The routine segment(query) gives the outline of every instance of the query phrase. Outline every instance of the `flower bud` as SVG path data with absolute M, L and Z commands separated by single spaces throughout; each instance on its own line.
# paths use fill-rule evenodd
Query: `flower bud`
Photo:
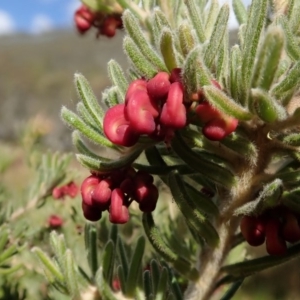
M 92 205 L 88 205 L 84 202 L 82 200 L 82 208 L 83 214 L 86 219 L 90 221 L 95 222 L 101 219 L 102 215 L 102 213 L 101 209 L 97 208 L 97 207 Z
M 104 20 L 100 28 L 100 34 L 104 35 L 109 38 L 112 38 L 116 33 L 116 29 L 117 29 L 119 25 L 119 21 L 114 18 L 116 17 L 112 16 L 107 16 Z
M 285 254 L 287 249 L 286 243 L 283 238 L 280 234 L 280 229 L 281 225 L 279 219 L 269 219 L 266 225 L 266 248 L 267 252 L 271 255 L 276 255 L 280 256 Z
M 126 104 L 119 104 L 110 108 L 106 113 L 103 122 L 103 126 L 104 132 L 106 136 L 109 140 L 115 144 L 128 147 L 133 146 L 137 142 L 139 138 L 139 134 L 134 131 L 131 126 L 128 120 L 125 119 L 124 110 Z
M 159 194 L 158 190 L 156 186 L 152 184 L 151 184 L 146 187 L 140 187 L 136 192 L 137 196 L 138 194 L 139 202 L 139 209 L 143 212 L 147 213 L 151 212 L 155 210 Z
M 109 208 L 111 195 L 112 192 L 110 188 L 111 186 L 111 181 L 108 179 L 102 179 L 99 184 L 95 186 L 95 187 L 92 193 L 92 204 L 98 207 L 102 210 L 105 210 Z
M 96 176 L 92 175 L 88 177 L 82 182 L 81 188 L 81 192 L 82 200 L 85 204 L 90 206 L 93 205 L 92 199 L 92 195 L 93 191 L 100 181 L 100 178 Z
M 52 193 L 52 197 L 55 199 L 62 199 L 64 195 L 63 190 L 59 187 L 55 187 L 54 189 L 53 187 Z
M 62 227 L 63 223 L 64 222 L 62 218 L 57 215 L 51 215 L 48 220 L 48 224 L 50 228 L 54 229 L 58 229 L 58 228 Z
M 109 211 L 109 219 L 111 223 L 119 224 L 123 224 L 127 222 L 129 219 L 129 213 L 128 209 L 124 204 L 124 194 L 120 188 L 117 188 L 112 191 L 111 199 L 111 203 Z
M 82 5 L 78 10 L 76 10 L 74 18 L 75 24 L 77 28 L 78 31 L 82 34 L 89 30 L 95 18 L 95 14 L 86 7 L 87 6 Z
M 70 182 L 65 186 L 66 190 L 66 194 L 70 196 L 71 198 L 75 198 L 77 195 L 79 190 L 77 184 L 72 181 Z
M 201 103 L 196 107 L 195 112 L 199 118 L 203 123 L 206 123 L 214 119 L 221 118 L 222 115 L 220 111 L 215 108 L 210 104 L 206 101 L 205 101 Z
M 129 84 L 125 97 L 125 104 L 127 104 L 129 99 L 130 99 L 132 94 L 137 91 L 139 90 L 147 92 L 147 82 L 143 79 L 137 79 L 133 81 Z
M 186 109 L 184 105 L 183 104 L 183 88 L 182 84 L 178 82 L 175 82 L 171 84 L 166 102 L 163 106 L 160 117 L 160 123 L 166 126 L 174 129 L 178 129 L 183 128 L 186 124 Z
M 154 132 L 156 127 L 155 118 L 159 115 L 159 111 L 157 106 L 154 102 L 149 96 L 146 91 L 138 90 L 131 94 L 129 99 L 125 108 L 125 115 L 127 119 L 130 123 L 131 128 L 140 134 L 150 134 Z
M 240 226 L 241 232 L 246 241 L 252 246 L 259 246 L 263 244 L 265 240 L 265 222 L 262 218 L 250 216 L 244 216 L 241 220 Z
M 147 91 L 150 97 L 157 101 L 158 101 L 167 97 L 170 87 L 171 84 L 169 80 L 169 74 L 165 72 L 158 72 L 160 73 L 156 74 L 153 78 L 148 81 L 147 86 Z

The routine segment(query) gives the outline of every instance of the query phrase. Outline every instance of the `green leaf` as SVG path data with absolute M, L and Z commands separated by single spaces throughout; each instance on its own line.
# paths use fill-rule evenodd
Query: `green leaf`
M 184 65 L 182 69 L 182 75 L 183 83 L 186 89 L 186 93 L 190 96 L 194 93 L 196 93 L 205 85 L 210 85 L 211 83 L 212 76 L 202 60 L 201 55 L 201 47 L 196 47 L 190 52 L 185 61 Z
M 64 271 L 66 269 L 65 260 L 65 255 L 67 248 L 65 240 L 63 234 L 59 235 L 55 232 L 57 231 L 52 231 L 50 234 L 50 242 L 51 248 L 52 248 L 58 263 L 60 270 Z
M 125 279 L 129 278 L 128 277 L 129 270 L 129 266 L 127 254 L 125 249 L 124 244 L 121 238 L 118 238 L 117 246 L 118 250 L 118 256 L 121 263 L 122 268 L 122 272 L 124 276 Z M 124 286 L 124 290 L 126 290 L 126 286 Z
M 156 46 L 157 50 L 159 50 L 160 46 L 160 35 L 164 28 L 170 29 L 171 30 L 172 28 L 166 16 L 159 7 L 155 7 L 153 10 L 153 14 L 151 16 L 150 22 L 152 26 L 152 31 L 154 42 Z
M 79 73 L 74 74 L 74 79 L 77 92 L 84 105 L 95 122 L 102 130 L 103 126 L 103 122 L 104 112 L 98 102 L 96 97 L 95 96 L 89 83 L 83 75 Z
M 165 164 L 165 166 L 157 165 L 152 165 L 148 166 L 136 163 L 134 163 L 133 166 L 136 169 L 145 171 L 153 175 L 166 175 L 171 171 L 176 169 L 179 173 L 183 175 L 187 174 L 191 174 L 195 172 L 194 170 L 190 168 L 185 164 L 177 165 L 173 165 L 169 166 Z
M 161 271 L 161 267 L 155 259 L 152 259 L 150 263 L 150 267 L 152 278 L 152 291 L 153 295 L 157 295 L 157 291 L 160 280 Z M 154 299 L 157 300 L 157 298 Z
M 123 103 L 122 99 L 125 100 L 123 99 L 125 98 L 121 98 L 119 88 L 116 86 L 114 86 L 110 88 L 105 90 L 102 95 L 102 100 L 108 108 L 110 108 L 118 104 Z
M 291 190 L 285 191 L 284 190 L 282 197 L 282 204 L 287 207 L 291 209 L 294 212 L 300 213 L 300 188 L 298 187 L 295 188 Z
M 271 26 L 268 30 L 265 37 L 260 49 L 257 62 L 256 61 L 252 82 L 252 87 L 259 87 L 268 91 L 273 83 L 280 60 L 284 44 L 284 34 L 281 28 L 276 26 Z
M 216 87 L 212 85 L 208 86 L 203 86 L 203 90 L 208 101 L 217 109 L 223 112 L 228 115 L 233 117 L 239 120 L 249 120 L 252 118 L 252 114 L 233 100 L 233 99 L 229 98 L 223 91 Z
M 99 291 L 101 296 L 106 300 L 117 300 L 119 299 L 115 297 L 114 294 L 111 289 L 104 276 L 103 269 L 100 267 L 96 274 L 96 285 Z
M 75 269 L 75 265 L 72 253 L 70 249 L 67 249 L 65 253 L 65 271 L 64 269 L 65 280 L 69 291 L 71 295 L 75 298 L 79 297 L 79 293 L 78 280 L 77 274 Z
M 201 43 L 204 43 L 205 39 L 205 34 L 203 26 L 201 17 L 197 6 L 195 2 L 195 0 L 185 0 L 184 2 L 188 10 L 189 16 L 192 23 L 193 27 L 195 30 L 198 38 Z
M 85 241 L 86 241 L 85 245 L 87 253 L 87 258 L 90 270 L 91 270 L 92 277 L 94 278 L 99 267 L 98 263 L 98 259 L 97 238 L 97 230 L 96 226 L 90 223 L 86 223 L 85 226 Z
M 72 140 L 73 144 L 80 153 L 93 158 L 96 159 L 105 161 L 109 161 L 111 160 L 101 156 L 100 156 L 89 149 L 85 142 L 83 141 L 80 135 L 79 131 L 75 130 L 72 134 Z
M 108 74 L 112 82 L 118 89 L 118 91 L 120 95 L 124 100 L 128 85 L 128 82 L 120 65 L 114 60 L 110 60 L 108 63 Z
M 134 251 L 132 254 L 129 269 L 128 276 L 126 282 L 126 296 L 133 297 L 134 297 L 139 274 L 140 272 L 142 260 L 144 254 L 145 246 L 145 239 L 143 236 L 139 237 Z
M 251 96 L 250 101 L 252 102 L 251 106 L 253 106 L 253 109 L 259 118 L 265 122 L 270 123 L 272 123 L 278 120 L 282 120 L 286 118 L 287 116 L 285 108 L 283 107 L 273 98 L 265 91 L 258 88 L 254 89 L 251 89 Z
M 151 213 L 143 213 L 143 224 L 145 232 L 151 244 L 158 253 L 167 261 L 171 262 L 176 270 L 188 278 L 193 281 L 197 280 L 198 276 L 198 271 L 190 265 L 192 264 L 182 257 L 178 256 L 173 250 L 168 247 L 162 238 L 162 236 L 158 229 L 155 225 Z
M 123 44 L 124 50 L 128 57 L 131 61 L 134 67 L 139 73 L 140 77 L 144 76 L 148 79 L 152 78 L 158 73 L 159 69 L 157 68 L 151 63 L 147 60 L 146 60 L 144 56 L 134 42 L 130 37 L 126 36 L 123 41 Z
M 95 122 L 82 102 L 78 102 L 80 103 L 77 103 L 76 108 L 78 114 L 81 118 L 84 123 L 85 123 L 97 132 L 102 135 L 103 135 L 102 127 L 99 127 Z
M 168 179 L 169 185 L 173 198 L 178 206 L 178 207 L 187 220 L 192 226 L 196 231 L 198 233 L 205 239 L 208 245 L 212 247 L 216 247 L 219 241 L 219 237 L 217 232 L 210 222 L 208 220 L 204 214 L 197 210 L 193 200 L 191 200 L 189 195 L 186 190 L 183 180 L 181 178 L 179 172 L 173 171 L 169 174 Z
M 222 297 L 220 300 L 228 300 L 232 299 L 232 298 L 236 293 L 238 289 L 239 289 L 242 284 L 244 280 L 245 279 L 240 279 L 242 280 L 239 280 L 232 284 L 230 287 Z
M 232 173 L 226 169 L 203 159 L 200 159 L 198 155 L 186 144 L 180 134 L 176 132 L 171 144 L 173 149 L 180 158 L 187 163 L 190 167 L 194 169 L 209 179 L 220 185 L 228 188 L 232 187 L 235 183 L 235 179 Z
M 160 50 L 167 68 L 170 72 L 175 68 L 178 66 L 174 44 L 174 37 L 171 30 L 164 28 L 161 34 L 160 41 Z
M 6 260 L 10 258 L 17 253 L 18 253 L 18 251 L 17 246 L 13 244 L 14 245 L 12 245 L 3 251 L 0 255 L 0 265 L 2 265 Z
M 271 208 L 273 208 L 279 205 L 281 201 L 281 196 L 283 192 L 283 185 L 282 180 L 278 179 L 275 179 L 275 180 L 268 184 L 264 186 L 257 199 L 247 203 L 235 210 L 234 214 L 237 215 L 252 215 L 257 216 L 262 215 L 263 212 Z
M 153 298 L 152 290 L 151 279 L 151 275 L 149 271 L 150 270 L 147 270 L 143 272 L 143 285 L 145 296 L 145 300 L 152 300 Z
M 168 274 L 168 270 L 164 266 L 160 272 L 159 281 L 157 285 L 155 300 L 164 300 L 166 297 L 167 292 L 169 288 L 168 283 L 169 279 Z M 151 268 L 152 276 L 152 282 L 154 281 L 154 277 L 155 275 Z
M 6 229 L 2 230 L 4 229 L 1 230 L 0 243 L 0 253 L 3 253 L 5 247 L 9 240 L 8 238 L 9 234 L 8 236 L 8 230 Z
M 267 12 L 268 0 L 253 0 L 250 9 L 250 13 L 248 17 L 247 22 L 245 36 L 244 47 L 242 53 L 243 53 L 242 64 L 242 73 L 243 79 L 244 89 L 248 89 L 251 83 L 253 71 L 254 64 L 258 46 L 262 30 L 265 23 Z
M 102 267 L 103 278 L 109 286 L 110 282 L 111 284 L 110 280 L 112 277 L 113 270 L 114 266 L 115 256 L 115 246 L 111 239 L 106 244 L 102 253 L 101 262 L 101 266 L 97 272 L 97 274 Z
M 126 10 L 123 14 L 123 24 L 128 34 L 129 35 L 144 57 L 144 61 L 145 59 L 150 62 L 155 66 L 157 70 L 162 71 L 167 71 L 166 67 L 164 63 L 159 56 L 154 50 L 146 39 L 145 35 L 141 29 L 138 21 L 134 15 L 128 10 Z
M 300 82 L 300 61 L 294 64 L 294 65 L 284 77 L 281 82 L 275 85 L 271 91 L 271 94 L 278 98 L 286 92 L 295 90 L 295 88 L 299 86 Z
M 63 106 L 61 110 L 61 116 L 64 121 L 74 129 L 76 129 L 92 141 L 100 145 L 107 146 L 105 147 L 115 148 L 115 145 L 108 140 L 103 136 L 96 131 L 91 127 L 86 124 L 74 113 L 65 107 Z
M 94 170 L 107 173 L 127 166 L 131 164 L 140 155 L 142 151 L 142 149 L 138 148 L 133 151 L 127 155 L 121 156 L 118 160 L 114 160 L 110 161 L 95 158 L 82 154 L 77 154 L 76 157 L 79 162 L 84 166 L 90 169 L 90 170 Z
M 32 250 L 37 256 L 42 264 L 46 272 L 50 273 L 54 280 L 52 282 L 55 280 L 63 284 L 65 280 L 64 276 L 59 269 L 56 264 L 54 264 L 50 257 L 38 247 L 34 247 Z
M 232 98 L 237 102 L 240 100 L 240 96 L 242 95 L 241 88 L 241 53 L 239 45 L 236 45 L 232 47 L 231 52 L 231 56 L 230 63 L 231 61 L 230 68 L 230 90 Z M 245 101 L 239 101 L 242 103 Z
M 122 265 L 119 265 L 117 269 L 118 278 L 120 282 L 121 289 L 123 294 L 126 295 L 126 279 Z
M 201 192 L 197 190 L 191 185 L 185 182 L 184 181 L 185 188 L 190 197 L 190 198 L 193 202 L 193 204 L 197 210 L 202 211 L 200 212 L 206 213 L 210 215 L 217 216 L 219 213 L 218 207 L 215 205 L 212 199 L 205 196 Z
M 233 5 L 233 9 L 238 22 L 240 25 L 246 23 L 247 21 L 247 12 L 245 7 L 242 1 L 240 0 L 233 0 L 232 5 Z
M 182 21 L 182 23 L 180 23 L 178 30 L 178 36 L 182 53 L 183 53 L 184 57 L 186 57 L 189 53 L 195 46 L 196 43 L 193 29 L 187 21 Z
M 205 32 L 207 40 L 211 35 L 219 12 L 219 1 L 217 0 L 212 0 L 210 4 L 209 10 L 207 16 L 205 24 Z
M 233 276 L 237 278 L 246 277 L 269 268 L 274 267 L 295 258 L 298 258 L 300 255 L 300 244 L 296 244 L 298 245 L 293 246 L 288 249 L 286 254 L 281 256 L 266 256 L 238 263 L 230 265 L 222 266 L 221 271 Z
M 229 11 L 229 6 L 228 4 L 224 4 L 221 8 L 219 13 L 212 33 L 207 47 L 205 51 L 204 58 L 207 67 L 210 68 L 212 67 L 214 60 L 222 44 L 223 39 L 224 35 L 227 30 L 227 25 L 229 17 L 230 9 Z
M 297 61 L 300 59 L 300 50 L 299 46 L 296 41 L 295 36 L 292 32 L 287 19 L 286 16 L 280 15 L 275 22 L 281 25 L 284 31 L 285 37 L 285 45 L 286 51 L 289 56 L 292 60 Z

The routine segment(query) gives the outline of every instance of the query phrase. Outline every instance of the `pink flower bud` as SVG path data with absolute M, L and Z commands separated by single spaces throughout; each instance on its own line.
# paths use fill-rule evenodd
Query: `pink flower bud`
M 52 191 L 52 197 L 55 199 L 62 199 L 64 196 L 63 190 L 59 187 L 55 187 Z
M 79 189 L 77 185 L 73 181 L 69 182 L 65 187 L 66 187 L 66 194 L 70 196 L 71 198 L 75 198 L 77 196 Z
M 102 215 L 102 213 L 101 209 L 97 208 L 97 207 L 92 205 L 88 205 L 82 201 L 82 208 L 83 214 L 86 219 L 90 221 L 95 222 L 101 219 Z
M 210 104 L 207 102 L 205 101 L 201 103 L 196 107 L 195 112 L 199 118 L 203 123 L 206 123 L 214 119 L 221 118 L 222 115 L 220 111 L 215 108 Z
M 236 128 L 238 124 L 238 120 L 234 118 L 228 116 L 224 116 L 221 118 L 213 119 L 206 123 L 202 129 L 202 132 L 205 137 L 211 140 L 215 141 L 219 141 L 226 137 L 228 135 L 232 133 Z
M 159 115 L 159 111 L 157 106 L 154 102 L 145 91 L 138 90 L 131 94 L 129 99 L 125 108 L 125 115 L 127 119 L 130 123 L 131 128 L 140 134 L 150 134 L 154 132 L 156 127 L 155 118 Z
M 88 177 L 82 182 L 81 188 L 81 192 L 82 200 L 85 204 L 90 206 L 93 205 L 92 199 L 92 195 L 93 191 L 100 181 L 99 177 L 92 175 Z
M 174 129 L 178 129 L 183 128 L 186 124 L 186 109 L 184 105 L 183 104 L 183 88 L 182 84 L 178 82 L 175 82 L 171 84 L 166 102 L 163 106 L 161 113 L 160 119 L 160 123 L 168 127 L 170 127 Z
M 95 187 L 92 193 L 92 204 L 98 207 L 102 210 L 105 210 L 109 208 L 110 203 L 111 193 L 112 193 L 110 188 L 111 186 L 111 180 L 107 179 L 102 179 L 99 184 L 95 186 Z
M 147 82 L 143 79 L 136 79 L 130 83 L 125 96 L 125 104 L 127 104 L 129 99 L 130 99 L 132 94 L 137 91 L 139 90 L 147 92 Z
M 139 184 L 135 192 L 138 203 L 139 201 L 139 206 L 140 210 L 147 213 L 147 212 L 151 212 L 155 210 L 159 194 L 158 190 L 155 185 L 151 184 L 147 186 L 143 185 L 144 184 Z
M 78 31 L 82 34 L 89 30 L 95 18 L 95 14 L 86 7 L 87 6 L 82 5 L 75 13 L 74 20 Z
M 115 36 L 116 32 L 116 28 L 117 29 L 119 25 L 119 21 L 114 18 L 116 17 L 112 16 L 107 16 L 104 20 L 101 26 L 100 31 L 101 34 L 106 36 L 107 37 L 111 38 L 111 37 Z
M 241 220 L 240 226 L 241 232 L 246 241 L 252 246 L 258 246 L 263 244 L 265 240 L 265 220 L 262 219 L 264 218 L 260 218 L 249 216 L 244 216 Z
M 279 219 L 271 219 L 267 221 L 266 230 L 266 248 L 267 252 L 271 255 L 276 255 L 280 256 L 285 254 L 287 249 L 286 243 L 283 238 L 280 234 L 280 229 L 281 225 Z
M 169 74 L 165 72 L 160 72 L 153 77 L 153 78 L 148 81 L 147 86 L 147 91 L 150 97 L 158 101 L 165 98 L 168 94 L 170 87 L 171 84 L 169 80 Z
M 297 218 L 296 217 L 292 212 L 288 211 L 284 214 L 284 222 L 282 230 L 282 236 L 287 242 L 294 243 L 298 242 L 300 239 L 300 229 Z
M 58 228 L 62 227 L 63 223 L 64 222 L 62 218 L 57 215 L 51 215 L 48 220 L 48 224 L 50 228 L 54 229 L 58 229 Z
M 120 224 L 122 224 L 126 223 L 129 219 L 129 213 L 128 209 L 124 204 L 124 194 L 121 189 L 117 188 L 112 191 L 111 199 L 111 203 L 109 211 L 109 219 L 111 223 Z
M 109 140 L 115 144 L 124 146 L 128 147 L 133 146 L 137 142 L 139 138 L 139 134 L 136 133 L 131 127 L 129 122 L 125 118 L 124 112 L 125 104 L 118 104 L 118 105 L 111 107 L 106 113 L 104 118 L 103 125 L 104 132 L 106 136 Z
M 226 125 L 225 121 L 222 119 L 213 119 L 205 124 L 202 130 L 203 135 L 208 139 L 214 141 L 219 141 L 226 137 L 226 133 L 225 129 Z

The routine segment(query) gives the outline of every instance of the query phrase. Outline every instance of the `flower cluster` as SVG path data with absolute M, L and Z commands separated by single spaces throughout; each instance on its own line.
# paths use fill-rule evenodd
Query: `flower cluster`
M 141 171 L 136 172 L 133 168 L 129 167 L 122 170 L 118 170 L 107 174 L 102 174 L 92 173 L 92 175 L 86 178 L 81 185 L 82 207 L 85 218 L 91 221 L 97 221 L 102 217 L 102 212 L 106 210 L 109 211 L 109 218 L 110 222 L 118 224 L 126 223 L 129 219 L 129 213 L 128 208 L 134 199 L 139 205 L 139 209 L 143 212 L 151 212 L 155 209 L 158 198 L 158 190 L 153 183 L 153 177 L 148 173 Z
M 52 195 L 54 199 L 64 199 L 65 196 L 70 196 L 71 198 L 75 198 L 78 193 L 79 189 L 77 185 L 72 181 L 67 184 L 63 186 L 57 187 L 55 187 L 52 191 Z
M 232 133 L 237 128 L 238 124 L 238 120 L 221 112 L 215 108 L 206 100 L 204 95 L 200 90 L 197 95 L 197 100 L 201 100 L 194 110 L 197 116 L 201 121 L 204 125 L 202 128 L 202 132 L 205 137 L 211 140 L 216 141 L 220 141 L 228 135 Z M 212 83 L 214 85 L 221 90 L 221 87 L 217 81 L 213 80 Z
M 204 125 L 202 130 L 205 137 L 211 140 L 218 141 L 222 139 L 231 133 L 237 128 L 238 120 L 221 112 L 208 103 L 201 90 L 198 94 L 192 107 L 190 101 L 185 101 L 184 97 L 185 93 L 183 84 L 180 76 L 181 72 L 181 68 L 174 68 L 170 75 L 166 72 L 158 72 L 151 80 L 137 79 L 131 82 L 127 90 L 124 103 L 111 107 L 106 113 L 104 120 L 104 132 L 108 139 L 115 144 L 129 147 L 134 145 L 138 140 L 141 135 L 146 135 L 151 138 L 157 140 L 164 140 L 168 143 L 174 134 L 174 130 L 180 129 L 184 127 L 189 123 L 188 112 L 193 111 L 196 116 Z M 217 82 L 213 80 L 213 84 L 221 88 Z
M 266 242 L 266 250 L 271 255 L 281 255 L 285 254 L 287 247 L 286 242 L 293 243 L 300 241 L 300 216 L 295 213 L 286 207 L 282 206 L 265 211 L 262 215 L 257 217 L 253 216 L 243 216 L 240 225 L 241 232 L 248 243 L 252 246 L 259 246 Z
M 141 79 L 134 80 L 129 86 L 125 98 L 125 103 L 116 105 L 107 111 L 104 120 L 104 132 L 108 139 L 116 144 L 129 147 L 134 145 L 138 140 L 141 135 L 146 135 L 153 139 L 162 140 L 168 140 L 175 130 L 182 128 L 186 125 L 186 108 L 183 102 L 184 97 L 184 92 L 182 82 L 176 81 L 175 77 L 165 72 L 160 72 L 148 81 Z
M 83 34 L 88 31 L 92 27 L 97 28 L 97 38 L 100 34 L 110 38 L 116 34 L 116 29 L 122 29 L 123 25 L 121 17 L 121 14 L 117 13 L 109 14 L 99 11 L 95 12 L 86 6 L 82 4 L 76 11 L 74 17 L 76 27 L 79 33 Z

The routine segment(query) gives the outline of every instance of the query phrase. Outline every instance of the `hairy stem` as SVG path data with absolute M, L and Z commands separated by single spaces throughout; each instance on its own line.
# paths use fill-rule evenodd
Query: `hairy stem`
M 231 248 L 232 241 L 237 225 L 236 221 L 231 223 L 232 224 L 224 223 L 220 224 L 218 230 L 220 237 L 220 242 L 217 248 L 213 249 L 209 248 L 206 248 L 201 252 L 199 261 L 201 262 L 199 274 L 199 280 L 190 284 L 185 293 L 185 299 L 192 300 L 205 300 L 209 299 L 214 290 L 215 283 L 219 275 L 219 269 Z

